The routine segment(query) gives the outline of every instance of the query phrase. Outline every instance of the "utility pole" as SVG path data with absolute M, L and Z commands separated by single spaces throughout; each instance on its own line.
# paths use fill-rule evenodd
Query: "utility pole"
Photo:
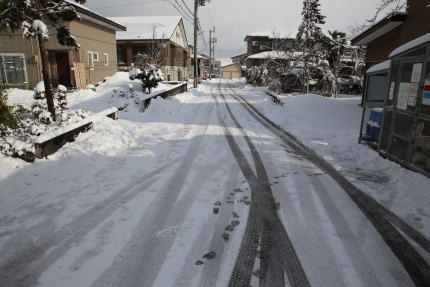
M 213 36 L 212 38 L 212 32 L 215 33 L 215 27 L 213 27 L 213 30 L 210 30 L 209 44 L 210 63 L 210 72 L 209 77 L 211 80 L 213 69 L 214 57 L 214 53 L 216 40 Z
M 199 24 L 198 17 L 198 7 L 200 6 L 204 6 L 206 2 L 208 2 L 211 0 L 194 0 L 194 88 L 198 88 L 198 58 L 197 56 L 198 52 L 198 47 L 197 49 L 198 43 L 198 22 Z
M 197 88 L 198 86 L 198 59 L 197 54 L 198 48 L 197 50 L 198 40 L 198 10 L 199 0 L 194 0 L 195 3 L 194 8 L 194 88 Z

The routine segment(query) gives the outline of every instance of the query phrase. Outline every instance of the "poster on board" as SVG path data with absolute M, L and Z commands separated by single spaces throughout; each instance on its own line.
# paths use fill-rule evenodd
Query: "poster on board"
M 423 88 L 422 105 L 430 105 L 430 80 L 426 80 Z
M 410 106 L 415 106 L 418 94 L 419 84 L 417 83 L 411 83 L 409 86 L 408 94 L 408 98 L 407 105 Z
M 421 63 L 415 63 L 413 66 L 411 77 L 411 83 L 419 83 L 421 78 L 421 73 L 423 64 Z
M 397 99 L 397 106 L 395 106 L 399 109 L 403 109 L 406 110 L 407 108 L 409 93 L 409 89 L 410 83 L 400 83 L 399 88 Z
M 394 93 L 395 83 L 396 82 L 391 82 L 389 93 L 389 100 L 393 100 Z

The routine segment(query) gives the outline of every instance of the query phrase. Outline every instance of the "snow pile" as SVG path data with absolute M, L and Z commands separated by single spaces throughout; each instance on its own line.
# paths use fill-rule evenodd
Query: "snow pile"
M 134 130 L 133 123 L 131 122 L 114 121 L 107 117 L 100 117 L 95 121 L 93 122 L 92 127 L 88 132 L 80 134 L 76 142 L 66 144 L 62 149 L 60 153 L 53 155 L 53 159 L 66 156 L 67 157 L 72 156 L 75 154 L 86 154 L 88 155 L 95 154 L 103 156 L 113 156 L 117 155 L 118 151 L 124 151 L 136 146 L 140 140 Z

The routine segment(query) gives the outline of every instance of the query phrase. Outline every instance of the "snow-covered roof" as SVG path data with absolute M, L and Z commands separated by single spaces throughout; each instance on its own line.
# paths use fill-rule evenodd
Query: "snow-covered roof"
M 254 54 L 248 57 L 248 59 L 288 59 L 295 58 L 301 55 L 303 53 L 301 52 L 293 52 L 289 53 L 282 51 L 267 51 L 256 54 Z
M 430 33 L 428 33 L 411 41 L 397 48 L 393 51 L 391 52 L 389 56 L 390 58 L 402 53 L 408 50 L 416 47 L 430 41 Z
M 181 16 L 138 16 L 136 17 L 109 17 L 110 20 L 117 22 L 127 27 L 127 31 L 117 33 L 117 40 L 146 40 L 155 39 L 159 40 L 164 39 L 170 39 L 174 31 L 179 24 L 181 20 Z
M 223 67 L 229 65 L 233 63 L 231 59 L 227 58 L 220 58 L 215 60 L 220 62 L 220 66 Z
M 367 74 L 370 73 L 378 72 L 390 69 L 391 67 L 391 60 L 387 60 L 374 66 L 370 68 L 366 71 Z
M 234 66 L 235 65 L 241 67 L 242 70 L 242 66 L 238 63 L 230 63 L 228 64 L 227 64 L 223 66 L 221 66 L 221 68 L 225 68 L 230 66 Z
M 71 0 L 66 0 L 66 2 L 75 7 L 78 14 L 81 18 L 100 25 L 111 29 L 117 31 L 125 31 L 126 29 L 127 28 L 120 24 L 97 13 L 96 13 L 83 5 Z
M 296 38 L 298 31 L 276 31 L 270 30 L 272 31 L 266 31 L 251 33 L 247 34 L 246 38 L 247 37 L 258 37 L 281 38 Z

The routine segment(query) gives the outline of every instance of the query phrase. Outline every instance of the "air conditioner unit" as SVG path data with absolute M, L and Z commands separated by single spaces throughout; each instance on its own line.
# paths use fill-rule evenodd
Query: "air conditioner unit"
M 258 46 L 258 41 L 252 41 L 252 46 Z

